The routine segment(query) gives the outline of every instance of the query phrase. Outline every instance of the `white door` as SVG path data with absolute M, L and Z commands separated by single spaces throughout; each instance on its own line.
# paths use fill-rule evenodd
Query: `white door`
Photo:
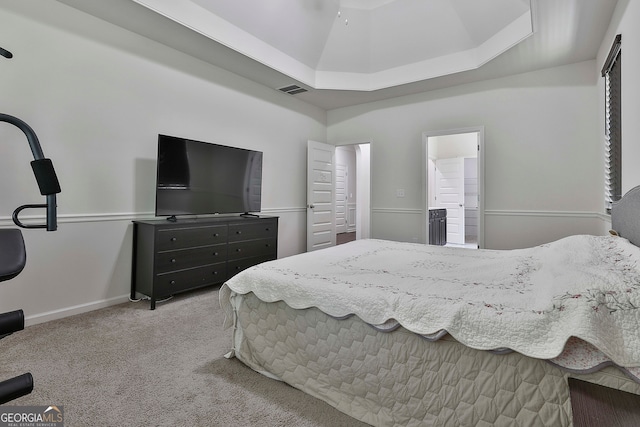
M 464 177 L 464 158 L 460 158 L 440 159 L 436 160 L 436 207 L 447 209 L 447 243 L 461 244 L 465 243 Z
M 314 141 L 308 141 L 307 172 L 307 252 L 336 245 L 335 212 L 335 178 L 335 147 L 331 145 Z
M 336 233 L 343 233 L 347 232 L 347 165 L 336 164 L 335 201 L 336 223 Z

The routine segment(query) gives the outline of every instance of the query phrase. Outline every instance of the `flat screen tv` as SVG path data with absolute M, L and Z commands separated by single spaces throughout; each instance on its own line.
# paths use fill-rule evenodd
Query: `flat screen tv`
M 262 161 L 262 152 L 164 135 L 158 135 L 156 202 L 155 216 L 166 216 L 172 219 L 179 215 L 227 214 L 235 213 L 246 214 L 261 211 Z

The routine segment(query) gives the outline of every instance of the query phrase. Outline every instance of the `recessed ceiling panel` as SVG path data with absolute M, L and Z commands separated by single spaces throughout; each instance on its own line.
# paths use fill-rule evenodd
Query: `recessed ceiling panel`
M 532 33 L 530 6 L 528 0 L 382 0 L 366 3 L 356 0 L 232 0 L 186 0 L 178 2 L 167 0 L 132 0 L 191 29 L 293 78 L 313 88 L 371 91 L 476 68 L 518 43 Z

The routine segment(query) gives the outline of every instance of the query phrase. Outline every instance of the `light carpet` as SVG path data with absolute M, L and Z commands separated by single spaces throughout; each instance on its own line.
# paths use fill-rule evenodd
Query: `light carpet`
M 231 349 L 231 329 L 223 330 L 223 314 L 218 303 L 218 289 L 208 289 L 180 295 L 150 311 L 148 302 L 126 303 L 87 313 L 28 327 L 0 341 L 0 380 L 28 372 L 33 374 L 35 387 L 32 393 L 6 405 L 64 406 L 65 427 L 88 426 L 315 426 L 323 427 L 366 426 L 321 401 L 283 383 L 265 377 L 251 370 L 236 359 L 225 359 L 223 355 Z

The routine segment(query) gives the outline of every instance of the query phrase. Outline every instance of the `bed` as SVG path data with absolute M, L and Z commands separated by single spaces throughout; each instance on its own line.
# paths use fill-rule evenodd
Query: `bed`
M 640 220 L 640 187 L 634 188 L 612 207 L 612 234 L 605 236 L 575 235 L 533 248 L 505 251 L 462 249 L 368 239 L 264 263 L 239 273 L 220 287 L 220 304 L 226 312 L 226 326 L 233 327 L 232 356 L 258 372 L 287 383 L 326 402 L 357 419 L 374 426 L 411 425 L 448 426 L 539 425 L 572 426 L 572 417 L 568 378 L 575 378 L 640 395 Z

